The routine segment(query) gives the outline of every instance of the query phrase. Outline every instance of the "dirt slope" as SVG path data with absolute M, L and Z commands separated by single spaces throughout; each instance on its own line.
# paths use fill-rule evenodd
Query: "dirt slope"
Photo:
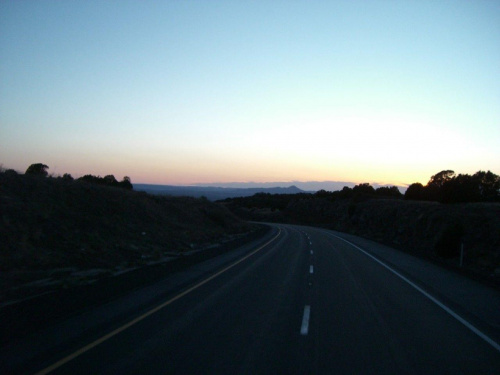
M 76 181 L 0 173 L 0 264 L 2 292 L 26 283 L 45 285 L 58 282 L 62 279 L 74 282 L 135 267 L 233 239 L 252 230 L 251 226 L 243 222 L 222 206 L 203 199 L 161 197 L 138 192 L 89 184 Z

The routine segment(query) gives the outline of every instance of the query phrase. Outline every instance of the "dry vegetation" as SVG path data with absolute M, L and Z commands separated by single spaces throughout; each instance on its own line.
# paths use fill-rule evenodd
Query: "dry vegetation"
M 0 174 L 0 266 L 3 298 L 8 291 L 37 288 L 54 284 L 88 282 L 97 277 L 167 259 L 172 256 L 234 239 L 252 230 L 251 226 L 243 222 L 222 206 L 203 199 L 162 197 L 116 188 L 69 180 L 26 175 L 5 172 Z

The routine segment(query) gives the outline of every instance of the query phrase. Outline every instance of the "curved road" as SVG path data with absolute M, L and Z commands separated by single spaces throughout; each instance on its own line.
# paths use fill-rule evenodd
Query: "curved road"
M 16 357 L 21 363 L 12 363 L 12 372 L 71 374 L 413 374 L 500 374 L 500 296 L 499 292 L 405 254 L 363 239 L 318 228 L 272 224 L 273 229 L 265 238 L 217 258 L 192 267 L 161 282 L 81 316 L 47 329 L 30 342 L 26 340 L 2 351 L 0 361 Z

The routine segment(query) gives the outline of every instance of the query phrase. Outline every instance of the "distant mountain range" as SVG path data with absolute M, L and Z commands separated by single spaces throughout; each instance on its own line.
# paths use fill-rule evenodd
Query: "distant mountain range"
M 294 186 L 301 190 L 311 192 L 315 192 L 320 190 L 333 191 L 341 190 L 345 185 L 351 188 L 355 186 L 356 184 L 352 182 L 338 181 L 290 181 L 288 182 L 242 182 L 220 183 L 215 183 L 195 184 L 195 186 L 221 187 L 228 188 L 264 188 L 285 187 Z M 383 185 L 376 184 L 372 184 L 375 188 Z
M 263 183 L 249 182 L 241 183 L 237 182 L 231 183 L 214 183 L 198 184 L 190 186 L 161 185 L 147 184 L 133 184 L 134 190 L 143 191 L 154 194 L 161 194 L 175 196 L 186 196 L 199 197 L 204 196 L 208 199 L 214 201 L 228 198 L 252 196 L 257 193 L 284 194 L 309 193 L 313 193 L 320 190 L 333 191 L 341 190 L 345 186 L 352 188 L 357 184 L 351 182 L 335 181 L 292 181 L 290 182 L 269 182 Z M 373 183 L 371 185 L 375 188 L 389 185 Z M 406 190 L 406 186 L 397 186 L 402 193 Z
M 153 194 L 157 194 L 175 196 L 182 196 L 201 197 L 203 196 L 212 201 L 230 198 L 251 196 L 258 193 L 286 194 L 309 193 L 313 191 L 304 191 L 295 186 L 283 187 L 259 187 L 241 188 L 231 187 L 209 186 L 182 186 L 164 185 L 142 184 L 134 184 L 133 187 L 135 191 L 144 191 Z

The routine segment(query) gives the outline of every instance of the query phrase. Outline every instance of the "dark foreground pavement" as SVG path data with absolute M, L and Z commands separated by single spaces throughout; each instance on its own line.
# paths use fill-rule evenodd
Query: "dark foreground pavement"
M 246 244 L 234 250 L 189 266 L 162 279 L 127 293 L 107 303 L 88 308 L 84 312 L 57 321 L 31 335 L 9 341 L 0 351 L 0 373 L 35 373 L 42 370 L 64 374 L 142 374 L 146 373 L 205 374 L 494 374 L 500 373 L 500 295 L 498 291 L 381 245 L 355 237 L 315 228 L 272 224 L 272 230 L 260 239 Z

